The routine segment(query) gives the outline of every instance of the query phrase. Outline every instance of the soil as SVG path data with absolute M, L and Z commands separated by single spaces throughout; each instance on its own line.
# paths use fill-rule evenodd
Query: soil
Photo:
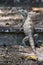
M 5 64 L 10 65 L 43 65 L 43 62 L 39 62 L 37 59 L 37 61 L 35 60 L 24 58 L 23 59 L 21 53 L 27 53 L 27 52 L 30 53 L 30 51 L 28 52 L 28 49 L 32 50 L 28 47 L 24 47 L 19 45 L 14 45 L 16 46 L 4 46 L 0 47 L 0 65 L 7 65 Z M 31 52 L 32 52 L 32 51 L 31 50 Z

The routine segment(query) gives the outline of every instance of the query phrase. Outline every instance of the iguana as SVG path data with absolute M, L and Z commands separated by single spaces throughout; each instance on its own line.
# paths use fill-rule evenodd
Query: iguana
M 35 45 L 33 35 L 34 29 L 34 25 L 31 19 L 31 15 L 30 17 L 28 12 L 28 15 L 24 23 L 23 28 L 24 32 L 26 35 L 26 37 L 22 40 L 22 44 L 23 42 L 25 45 L 25 40 L 28 39 L 31 47 L 34 53 L 36 54 Z

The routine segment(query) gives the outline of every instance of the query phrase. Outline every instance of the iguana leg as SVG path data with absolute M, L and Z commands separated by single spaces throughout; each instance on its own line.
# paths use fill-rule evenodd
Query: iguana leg
M 30 45 L 33 51 L 34 52 L 35 52 L 35 48 L 34 41 L 32 34 L 30 32 L 29 36 L 24 37 L 22 41 L 23 45 L 26 46 L 26 45 L 25 41 L 29 40 Z
M 26 45 L 25 41 L 26 41 L 30 38 L 27 36 L 23 38 L 22 42 L 25 47 Z
M 29 42 L 31 47 L 33 51 L 34 53 L 36 49 L 35 50 L 35 45 L 33 37 L 31 31 L 29 34 Z

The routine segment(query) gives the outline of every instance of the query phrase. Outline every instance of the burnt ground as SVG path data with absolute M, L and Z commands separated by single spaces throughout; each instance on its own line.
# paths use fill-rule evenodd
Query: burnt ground
M 1 46 L 0 49 L 0 65 L 43 65 L 43 62 L 39 62 L 37 59 L 37 61 L 35 60 L 24 58 L 23 58 L 21 54 L 22 52 L 25 53 L 29 52 L 27 53 L 31 52 L 28 50 L 32 50 L 30 48 L 17 45 L 13 46 Z

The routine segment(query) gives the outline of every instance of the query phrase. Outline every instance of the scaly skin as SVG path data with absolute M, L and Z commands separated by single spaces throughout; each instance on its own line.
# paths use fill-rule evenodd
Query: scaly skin
M 33 33 L 33 23 L 30 16 L 29 17 L 29 12 L 26 20 L 23 26 L 24 32 L 28 37 L 28 39 L 30 43 L 30 45 L 34 53 L 36 54 L 36 53 L 35 50 L 36 52 L 35 48 L 35 44 L 34 46 L 35 42 L 34 44 Z M 26 36 L 22 42 L 25 43 L 25 39 L 27 38 Z

